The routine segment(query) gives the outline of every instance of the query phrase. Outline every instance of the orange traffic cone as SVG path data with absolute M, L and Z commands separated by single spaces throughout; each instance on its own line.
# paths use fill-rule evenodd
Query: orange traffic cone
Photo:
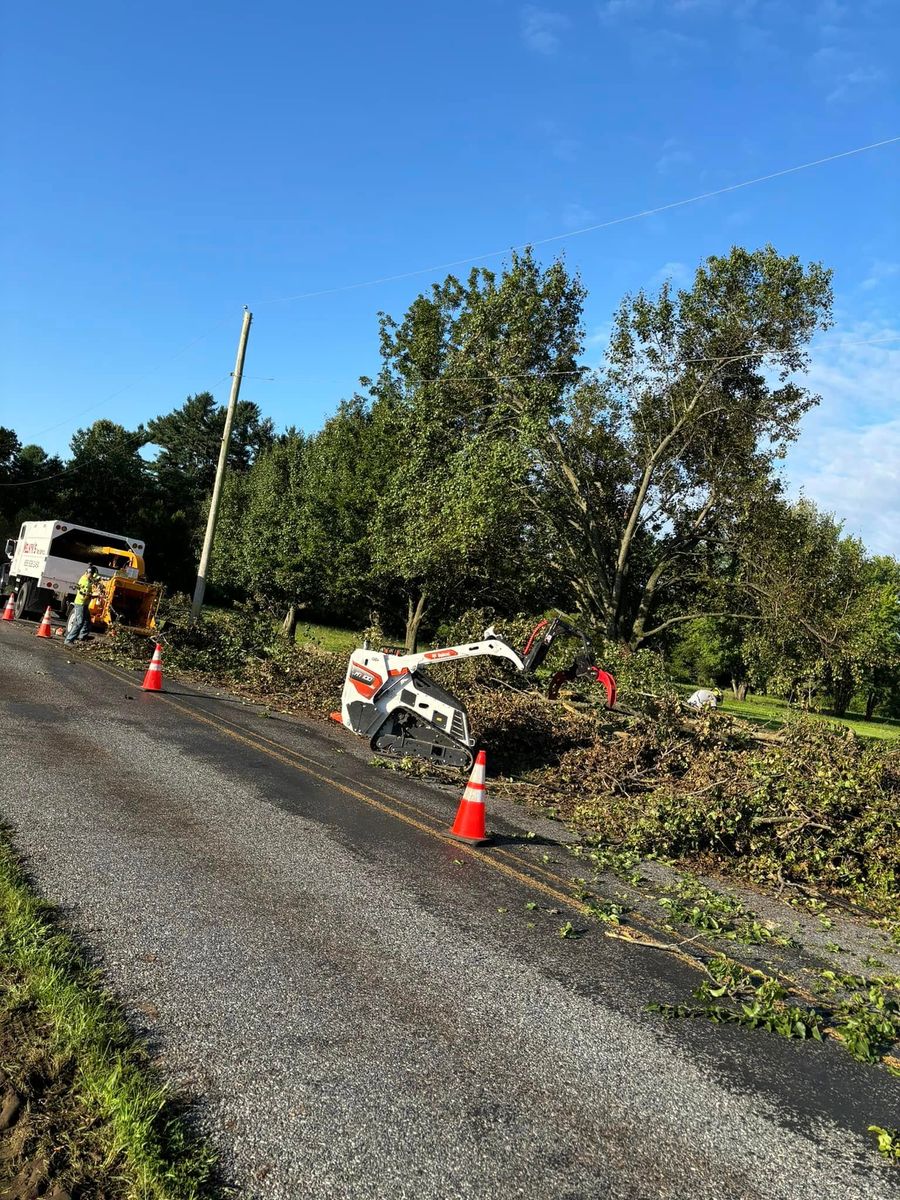
M 12 621 L 15 619 L 14 604 L 15 593 L 10 593 L 8 600 L 2 614 L 2 620 L 7 621 Z
M 142 684 L 142 690 L 162 691 L 162 648 L 161 644 L 157 643 L 150 663 Z
M 52 638 L 51 614 L 52 610 L 48 604 L 40 624 L 36 632 L 36 636 L 43 638 Z
M 486 756 L 485 750 L 479 750 L 473 769 L 462 797 L 450 835 L 455 839 L 475 845 L 485 844 L 491 840 L 486 833 L 484 796 L 485 784 Z

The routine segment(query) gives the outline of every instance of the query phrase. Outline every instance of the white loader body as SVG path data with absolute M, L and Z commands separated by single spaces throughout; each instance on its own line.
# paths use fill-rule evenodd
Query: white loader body
M 470 766 L 475 741 L 470 732 L 467 712 L 459 700 L 441 688 L 420 669 L 427 665 L 483 655 L 507 658 L 520 671 L 524 669 L 523 658 L 489 627 L 481 641 L 414 654 L 401 655 L 359 648 L 351 654 L 342 694 L 341 720 L 345 727 L 355 733 L 369 737 L 372 749 L 403 756 L 407 749 L 421 757 L 423 741 L 431 749 L 427 757 L 451 766 Z

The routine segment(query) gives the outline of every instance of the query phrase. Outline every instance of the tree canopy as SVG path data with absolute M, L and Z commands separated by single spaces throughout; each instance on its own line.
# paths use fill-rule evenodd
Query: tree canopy
M 812 337 L 831 323 L 830 271 L 767 247 L 736 248 L 700 263 L 690 284 L 627 295 L 617 309 L 603 362 L 591 371 L 583 364 L 585 286 L 561 259 L 542 266 L 530 251 L 512 254 L 501 272 L 478 268 L 463 279 L 450 275 L 415 297 L 401 316 L 378 314 L 379 362 L 315 433 L 277 432 L 253 402 L 238 404 L 211 572 L 219 596 L 361 627 L 377 616 L 411 648 L 421 633 L 475 608 L 501 616 L 561 607 L 628 652 L 650 643 L 688 670 L 735 687 L 764 686 L 787 695 L 817 689 L 840 712 L 856 694 L 870 711 L 900 703 L 900 566 L 891 558 L 875 558 L 831 516 L 784 496 L 780 463 L 816 397 L 804 385 Z M 203 391 L 132 431 L 105 418 L 75 433 L 66 462 L 0 426 L 0 518 L 8 537 L 26 517 L 58 516 L 144 537 L 151 571 L 174 589 L 191 587 L 222 434 L 225 408 Z
M 831 320 L 830 274 L 818 264 L 804 265 L 767 247 L 753 253 L 735 247 L 726 257 L 711 257 L 697 269 L 692 287 L 675 291 L 667 282 L 654 297 L 642 292 L 625 299 L 617 312 L 605 365 L 571 392 L 564 414 L 550 423 L 537 448 L 545 486 L 538 494 L 538 505 L 558 536 L 560 568 L 570 575 L 580 608 L 594 616 L 610 638 L 636 646 L 675 623 L 713 611 L 714 583 L 725 544 L 739 542 L 745 522 L 761 498 L 779 490 L 774 467 L 798 432 L 800 418 L 817 400 L 793 378 L 807 366 L 809 338 Z

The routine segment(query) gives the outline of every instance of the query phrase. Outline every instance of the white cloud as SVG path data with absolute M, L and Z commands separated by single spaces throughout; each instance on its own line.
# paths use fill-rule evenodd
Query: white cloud
M 556 122 L 549 120 L 544 120 L 539 123 L 538 128 L 541 134 L 548 140 L 551 152 L 561 161 L 571 163 L 577 161 L 581 154 L 582 146 L 580 141 L 572 136 Z
M 642 16 L 652 8 L 652 0 L 600 0 L 597 6 L 598 15 L 602 21 L 611 23 L 622 20 L 630 20 Z
M 837 84 L 826 98 L 829 103 L 834 103 L 855 98 L 870 91 L 885 79 L 885 73 L 877 67 L 858 67 L 847 72 L 838 79 Z
M 665 141 L 662 148 L 662 152 L 656 163 L 656 168 L 659 173 L 666 174 L 682 166 L 690 165 L 694 160 L 693 155 L 681 146 L 676 139 L 670 138 Z
M 884 260 L 875 260 L 867 276 L 860 286 L 862 290 L 872 290 L 878 287 L 884 282 L 900 274 L 900 263 Z
M 639 45 L 634 48 L 642 58 L 651 57 L 665 60 L 669 63 L 679 63 L 689 57 L 695 57 L 707 47 L 703 39 L 673 29 L 657 27 L 646 31 Z
M 585 345 L 587 348 L 606 347 L 610 340 L 614 326 L 612 320 L 607 320 L 593 327 L 592 331 L 585 337 Z
M 576 202 L 570 202 L 563 207 L 562 222 L 566 229 L 573 230 L 581 228 L 594 221 L 595 215 L 591 210 Z
M 737 208 L 725 215 L 723 221 L 724 226 L 729 229 L 739 229 L 743 228 L 756 219 L 756 211 L 753 207 L 748 206 Z
M 817 412 L 833 419 L 839 418 L 847 423 L 892 419 L 897 413 L 900 388 L 900 329 L 884 322 L 857 322 L 851 325 L 830 331 L 814 344 L 811 354 L 812 363 L 806 382 L 813 391 L 822 394 L 822 404 Z
M 614 330 L 614 321 L 606 320 L 594 326 L 585 338 L 585 364 L 592 369 L 597 369 L 601 367 L 607 352 Z
M 727 0 L 599 0 L 596 7 L 601 21 L 609 23 L 628 20 L 637 20 L 652 14 L 657 17 L 702 15 L 721 9 Z M 756 0 L 748 0 L 752 4 Z
M 682 287 L 690 283 L 692 278 L 692 269 L 686 264 L 679 261 L 669 261 L 664 264 L 650 277 L 649 284 L 650 288 L 658 288 L 668 280 L 676 288 Z
M 870 552 L 900 556 L 900 422 L 898 418 L 850 432 L 842 429 L 823 430 L 820 434 L 811 459 L 804 468 L 787 470 L 792 492 L 801 490 L 823 510 L 832 512 L 844 522 L 846 532 L 861 536 Z
M 800 440 L 791 448 L 786 465 L 786 479 L 793 494 L 801 490 L 821 507 L 844 521 L 847 531 L 861 536 L 871 551 L 900 555 L 900 418 L 897 414 L 900 384 L 900 330 L 890 325 L 859 324 L 823 338 L 812 353 L 812 366 L 806 381 L 809 387 L 823 396 L 820 406 L 805 417 Z
M 521 16 L 522 22 L 521 32 L 524 43 L 530 49 L 545 56 L 555 54 L 559 47 L 562 34 L 572 25 L 569 19 L 564 13 L 543 9 L 530 5 L 523 9 Z

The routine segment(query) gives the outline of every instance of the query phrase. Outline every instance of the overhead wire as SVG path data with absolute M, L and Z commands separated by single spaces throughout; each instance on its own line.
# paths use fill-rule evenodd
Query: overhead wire
M 338 286 L 299 293 L 261 302 L 256 308 L 337 294 L 404 280 L 418 276 L 452 269 L 528 248 L 546 245 L 679 209 L 703 201 L 887 146 L 900 143 L 900 134 L 775 171 L 654 207 L 645 209 L 573 230 L 557 233 L 514 246 L 457 259 L 442 263 Z M 117 398 L 205 339 L 229 320 L 230 316 L 221 319 L 211 328 L 127 384 L 93 404 L 33 434 L 36 438 L 60 428 Z
M 537 380 L 564 377 L 577 377 L 599 374 L 600 367 L 584 367 L 566 371 L 554 370 L 539 372 L 530 372 L 481 375 L 445 375 L 430 377 L 422 376 L 416 382 L 441 385 L 455 383 L 475 383 L 479 382 L 502 383 L 520 380 Z M 738 355 L 684 358 L 672 360 L 662 365 L 667 368 L 702 363 L 729 363 L 780 352 L 780 348 L 761 348 L 755 351 Z M 53 480 L 83 469 L 101 460 L 97 458 L 69 466 L 54 474 L 33 479 L 10 482 L 0 481 L 0 488 L 25 487 Z M 836 343 L 827 348 L 835 350 L 844 349 L 848 347 L 883 344 L 900 340 L 900 332 L 880 335 L 867 339 L 854 339 Z M 205 390 L 210 391 L 221 382 L 231 377 L 230 371 Z
M 60 471 L 52 474 L 35 478 L 8 482 L 0 481 L 0 488 L 6 488 L 27 487 L 61 478 L 69 474 L 77 472 L 102 461 L 102 456 L 96 456 L 77 463 L 69 464 Z M 204 390 L 209 392 L 220 383 L 229 378 L 232 374 L 230 371 Z
M 503 382 L 522 379 L 537 379 L 580 376 L 600 373 L 600 366 L 590 367 L 585 365 L 571 370 L 553 370 L 537 372 L 507 373 L 495 373 L 487 375 L 463 374 L 459 375 L 419 376 L 416 382 L 435 384 L 454 382 Z M 788 352 L 780 347 L 761 347 L 753 351 L 735 355 L 676 358 L 660 363 L 660 367 L 669 368 L 705 363 L 724 364 Z M 830 344 L 826 343 L 826 347 L 831 350 L 839 350 L 853 346 L 881 344 L 900 340 L 900 332 L 866 339 L 852 340 Z
M 124 386 L 98 401 L 54 424 L 37 431 L 32 437 L 36 438 L 69 424 L 100 407 L 109 403 L 148 378 L 210 336 L 232 318 L 230 316 L 221 319 L 213 326 L 187 343 L 179 349 L 139 375 Z
M 257 308 L 340 293 L 400 281 L 420 275 L 442 271 L 501 256 L 510 252 L 549 244 L 657 215 L 786 176 L 900 142 L 900 134 L 882 140 L 839 152 L 689 197 L 575 229 L 532 240 L 518 245 L 466 257 L 430 266 L 334 287 L 299 293 L 263 302 Z

